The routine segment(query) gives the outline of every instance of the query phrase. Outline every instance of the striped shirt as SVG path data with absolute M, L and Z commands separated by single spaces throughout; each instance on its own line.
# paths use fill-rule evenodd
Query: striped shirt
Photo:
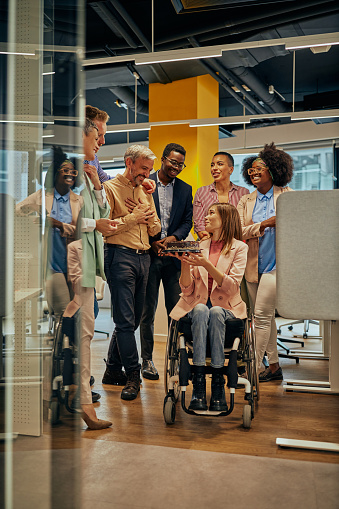
M 83 162 L 96 167 L 99 178 L 100 183 L 102 184 L 108 180 L 110 180 L 114 178 L 114 177 L 111 176 L 104 172 L 99 162 L 97 155 L 95 153 L 95 159 L 92 161 L 84 160 L 86 161 Z
M 199 188 L 196 192 L 193 203 L 193 212 L 194 230 L 196 234 L 201 231 L 205 231 L 205 218 L 208 212 L 209 207 L 214 203 L 219 202 L 218 195 L 215 183 Z M 231 188 L 229 192 L 229 203 L 237 207 L 239 201 L 242 196 L 249 193 L 249 189 L 231 183 Z

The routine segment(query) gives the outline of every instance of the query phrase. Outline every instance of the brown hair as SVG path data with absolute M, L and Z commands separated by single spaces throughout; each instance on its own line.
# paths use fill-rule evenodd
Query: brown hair
M 222 203 L 216 202 L 209 207 L 209 211 L 213 207 L 215 207 L 222 221 L 221 232 L 220 236 L 218 240 L 223 242 L 224 244 L 222 249 L 222 253 L 226 255 L 230 251 L 232 244 L 233 239 L 242 240 L 242 230 L 239 212 L 238 212 L 237 208 L 229 203 Z
M 90 105 L 86 105 L 85 110 L 85 117 L 88 118 L 93 121 L 97 120 L 101 122 L 107 123 L 110 117 L 109 116 L 106 112 Z

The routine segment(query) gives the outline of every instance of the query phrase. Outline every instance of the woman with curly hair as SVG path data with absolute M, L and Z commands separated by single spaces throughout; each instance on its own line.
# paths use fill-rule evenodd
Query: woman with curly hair
M 288 187 L 284 187 L 291 181 L 293 174 L 293 159 L 282 150 L 278 150 L 273 143 L 265 146 L 258 156 L 250 157 L 243 161 L 242 172 L 243 178 L 248 184 L 256 187 L 256 191 L 242 197 L 237 207 L 240 215 L 243 233 L 243 238 L 249 246 L 248 257 L 245 275 L 251 306 L 254 311 L 256 332 L 256 346 L 257 364 L 259 369 L 266 350 L 269 366 L 259 374 L 259 381 L 264 382 L 283 379 L 283 374 L 279 362 L 277 346 L 277 329 L 275 321 L 276 281 L 275 231 L 276 223 L 276 202 L 279 195 L 284 192 L 292 190 Z
M 50 312 L 59 318 L 74 295 L 71 286 L 67 279 L 67 246 L 75 237 L 76 225 L 83 201 L 82 197 L 72 191 L 81 184 L 75 158 L 70 159 L 61 147 L 53 146 L 52 162 L 46 174 L 44 188 L 30 195 L 16 206 L 17 215 L 28 215 L 34 212 L 43 218 L 45 214 L 45 242 L 44 251 L 46 286 L 46 296 Z

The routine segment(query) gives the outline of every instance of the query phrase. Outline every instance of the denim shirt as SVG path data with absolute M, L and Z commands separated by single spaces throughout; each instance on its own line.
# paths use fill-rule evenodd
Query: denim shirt
M 271 272 L 276 269 L 276 258 L 275 249 L 276 229 L 273 227 L 269 228 L 265 228 L 264 235 L 259 238 L 258 269 L 259 274 Z M 273 191 L 273 185 L 270 190 L 265 194 L 261 194 L 257 189 L 257 197 L 252 216 L 253 223 L 259 223 L 276 215 L 274 204 Z
M 52 228 L 50 234 L 50 242 L 52 242 L 51 257 L 50 263 L 51 269 L 55 272 L 67 274 L 67 249 L 66 238 L 62 237 L 58 228 Z M 50 215 L 51 217 L 64 223 L 72 224 L 72 212 L 70 202 L 70 192 L 63 196 L 62 196 L 54 189 L 54 195 L 53 204 Z

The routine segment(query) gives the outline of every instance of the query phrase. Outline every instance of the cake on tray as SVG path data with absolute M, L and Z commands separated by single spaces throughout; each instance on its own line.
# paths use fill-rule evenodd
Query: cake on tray
M 177 241 L 175 242 L 171 242 L 167 243 L 166 248 L 161 252 L 164 253 L 182 253 L 189 252 L 193 253 L 200 252 L 200 248 L 199 243 L 198 241 Z

